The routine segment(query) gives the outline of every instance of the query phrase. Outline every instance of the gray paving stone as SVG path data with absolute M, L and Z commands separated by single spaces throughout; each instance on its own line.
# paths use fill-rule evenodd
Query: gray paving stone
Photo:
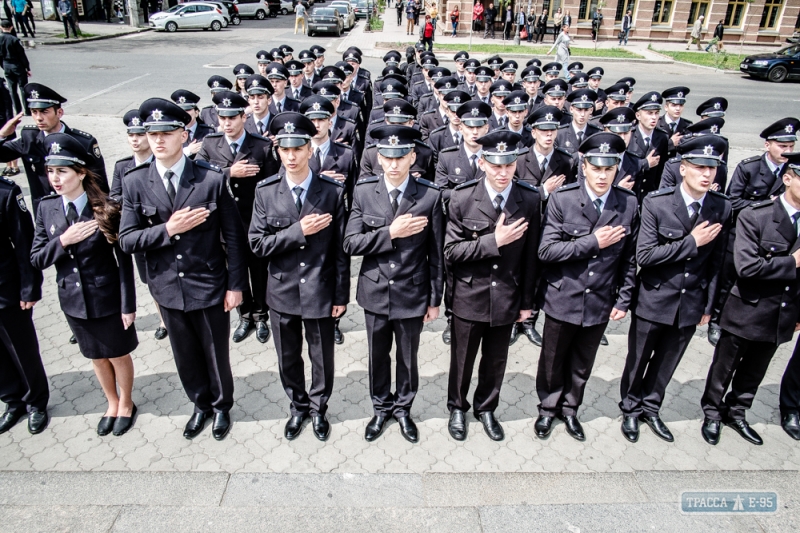
M 650 502 L 676 502 L 683 491 L 710 490 L 722 491 L 731 490 L 754 491 L 773 491 L 778 493 L 779 504 L 786 503 L 796 507 L 800 501 L 800 475 L 794 471 L 705 471 L 683 472 L 636 472 L 636 480 Z
M 92 506 L 70 507 L 49 506 L 45 507 L 33 506 L 16 506 L 0 505 L 0 531 L 7 533 L 103 533 L 110 531 L 120 511 L 120 507 Z

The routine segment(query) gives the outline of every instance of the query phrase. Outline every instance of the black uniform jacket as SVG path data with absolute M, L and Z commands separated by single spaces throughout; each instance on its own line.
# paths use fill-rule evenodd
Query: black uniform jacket
M 437 164 L 438 162 L 438 155 L 444 149 L 457 146 L 449 125 L 443 125 L 429 132 L 427 143 L 433 150 Z
M 599 219 L 594 205 L 589 197 L 583 182 L 562 186 L 549 196 L 538 257 L 544 262 L 540 295 L 545 313 L 559 320 L 578 325 L 591 326 L 608 322 L 612 308 L 627 312 L 635 283 L 636 262 L 634 257 L 639 220 L 636 196 L 630 191 L 613 185 Z M 594 232 L 605 225 L 625 227 L 626 237 L 615 244 L 601 250 Z
M 118 244 L 110 244 L 103 233 L 99 229 L 86 239 L 65 249 L 60 242 L 60 237 L 69 227 L 61 197 L 55 194 L 42 198 L 36 219 L 36 227 L 31 253 L 31 263 L 41 271 L 55 264 L 59 299 L 62 311 L 67 315 L 83 319 L 99 318 L 121 313 L 129 314 L 136 312 L 136 295 L 132 261 L 130 255 L 123 253 Z M 91 206 L 88 201 L 76 222 L 83 222 L 95 219 Z
M 544 173 L 542 174 L 536 154 L 533 148 L 529 149 L 523 158 L 518 160 L 516 172 L 517 177 L 538 187 L 545 181 L 553 176 L 565 175 L 565 184 L 576 182 L 576 165 L 575 160 L 566 150 L 556 147 L 549 157 L 548 163 Z
M 655 167 L 646 169 L 640 182 L 637 182 L 637 189 L 643 194 L 651 192 L 657 189 L 660 184 L 664 166 L 668 159 L 668 143 L 669 139 L 666 133 L 658 128 L 654 129 L 651 135 L 650 146 L 646 148 L 640 129 L 636 127 L 627 150 L 642 158 L 646 158 L 653 149 L 660 158 L 659 162 Z
M 731 206 L 727 198 L 720 193 L 709 191 L 704 198 L 696 223 L 692 225 L 684 199 L 678 186 L 650 193 L 643 201 L 636 251 L 636 257 L 639 268 L 637 290 L 632 306 L 636 315 L 652 322 L 670 325 L 676 324 L 681 328 L 698 324 L 704 314 L 711 314 L 726 248 L 728 231 L 731 225 Z M 704 222 L 722 225 L 722 231 L 711 243 L 698 247 L 690 231 Z
M 345 233 L 344 250 L 349 255 L 364 256 L 358 280 L 357 303 L 367 311 L 388 316 L 391 320 L 424 316 L 428 307 L 438 307 L 441 303 L 443 291 L 443 271 L 444 219 L 439 187 L 425 180 L 410 178 L 394 216 L 384 177 L 372 176 L 359 180 L 355 189 L 353 203 Z M 405 214 L 427 217 L 428 223 L 423 231 L 410 237 L 390 239 L 390 226 L 395 218 Z
M 669 159 L 665 165 L 662 175 L 659 189 L 671 187 L 676 187 L 682 183 L 682 177 L 680 173 L 680 168 L 681 158 L 678 156 Z M 718 193 L 725 191 L 727 180 L 727 166 L 723 161 L 716 169 L 716 173 L 713 181 L 719 185 Z
M 147 264 L 147 281 L 151 293 L 158 304 L 167 308 L 189 312 L 221 304 L 227 291 L 242 291 L 248 288 L 245 232 L 234 200 L 221 170 L 203 161 L 187 159 L 185 168 L 179 182 L 173 207 L 155 163 L 135 167 L 124 176 L 122 221 L 120 231 L 120 247 L 127 253 L 143 253 Z M 168 236 L 166 223 L 174 212 L 186 207 L 208 209 L 210 214 L 206 221 L 185 233 Z
M 731 178 L 727 194 L 731 201 L 735 214 L 754 203 L 766 200 L 773 196 L 777 196 L 783 193 L 785 189 L 782 179 L 776 177 L 766 162 L 767 154 L 760 156 L 755 156 L 742 160 L 736 168 Z M 782 176 L 784 169 L 778 173 Z
M 734 251 L 734 260 L 738 278 L 731 290 L 722 312 L 721 323 L 722 328 L 746 339 L 779 344 L 791 340 L 800 309 L 798 295 L 798 270 L 792 253 L 800 247 L 792 222 L 781 202 L 779 198 L 757 203 L 739 213 L 737 224 Z
M 423 136 L 423 140 L 428 139 L 433 132 L 445 124 L 442 114 L 438 106 L 436 108 L 426 111 L 420 115 L 419 124 L 419 129 Z
M 282 104 L 282 108 L 280 112 L 295 111 L 299 111 L 300 102 L 288 96 L 288 92 L 287 92 Z M 274 100 L 275 99 L 270 99 L 269 106 L 269 113 L 273 116 L 277 115 L 279 112 Z
M 122 201 L 122 179 L 125 173 L 136 166 L 134 158 L 132 155 L 115 162 L 109 196 L 121 203 Z M 152 161 L 152 155 L 148 160 Z
M 345 305 L 349 302 L 350 286 L 349 259 L 342 247 L 346 217 L 344 198 L 344 185 L 333 179 L 314 174 L 299 214 L 285 175 L 281 173 L 263 180 L 256 189 L 256 198 L 248 235 L 250 246 L 256 256 L 269 259 L 269 275 L 267 301 L 270 308 L 282 313 L 301 316 L 310 320 L 330 317 L 333 305 Z M 315 234 L 303 236 L 300 220 L 309 214 L 329 214 L 333 216 L 330 225 Z
M 577 152 L 580 144 L 576 133 L 572 123 L 559 127 L 556 140 L 556 145 L 566 151 L 571 155 Z M 583 138 L 584 140 L 594 134 L 602 131 L 603 130 L 591 124 L 587 124 Z
M 211 105 L 205 107 L 201 109 L 200 114 L 200 121 L 214 129 L 216 131 L 219 126 L 219 117 L 215 105 Z
M 13 181 L 0 176 L 0 309 L 18 307 L 21 301 L 32 302 L 41 300 L 42 295 L 41 288 L 43 277 L 41 271 L 33 267 L 30 260 L 30 253 L 34 230 L 32 220 L 20 188 Z
M 672 136 L 675 133 L 682 133 L 686 128 L 690 126 L 693 122 L 682 117 L 678 120 L 675 132 L 673 132 L 671 128 L 667 123 L 665 117 L 667 115 L 662 115 L 657 123 L 657 127 L 666 133 L 668 137 L 668 153 L 670 158 L 676 156 L 676 147 L 672 140 Z
M 420 177 L 429 181 L 434 181 L 435 172 L 433 150 L 422 141 L 416 140 L 415 145 L 416 159 L 410 170 L 413 177 Z M 377 145 L 369 145 L 364 149 L 362 157 L 359 178 L 373 175 L 383 172 L 377 157 Z
M 435 183 L 442 188 L 442 197 L 445 202 L 449 201 L 453 189 L 460 185 L 485 177 L 485 172 L 480 168 L 476 159 L 474 172 L 469 158 L 462 142 L 461 146 L 454 146 L 444 149 L 439 153 L 437 162 Z
M 541 213 L 541 200 L 537 188 L 522 181 L 514 181 L 508 198 L 503 208 L 507 225 L 523 218 L 529 225 L 523 237 L 499 249 L 494 234 L 498 216 L 484 183 L 485 178 L 457 186 L 450 196 L 444 251 L 448 270 L 453 279 L 452 312 L 462 319 L 488 323 L 492 326 L 510 325 L 518 319 L 520 310 L 533 309 L 538 270 L 537 252 L 539 241 Z

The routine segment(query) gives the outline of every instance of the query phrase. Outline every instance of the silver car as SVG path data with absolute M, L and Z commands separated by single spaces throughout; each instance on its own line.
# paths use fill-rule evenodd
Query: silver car
M 149 25 L 156 30 L 165 30 L 173 33 L 179 29 L 210 29 L 214 31 L 220 31 L 226 24 L 225 18 L 220 7 L 214 4 L 202 2 L 190 2 L 174 6 L 167 11 L 153 14 L 149 17 Z
M 327 7 L 336 8 L 342 16 L 344 21 L 344 30 L 351 30 L 355 26 L 356 20 L 355 12 L 352 6 L 349 2 L 337 0 L 326 6 Z
M 259 20 L 265 19 L 270 13 L 270 8 L 266 0 L 237 0 L 236 4 L 239 11 L 239 15 L 243 18 L 255 18 Z

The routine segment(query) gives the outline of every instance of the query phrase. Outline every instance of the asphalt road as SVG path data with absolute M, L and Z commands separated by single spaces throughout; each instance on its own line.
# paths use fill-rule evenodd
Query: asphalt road
M 245 62 L 255 67 L 257 51 L 288 43 L 298 51 L 316 42 L 329 50 L 327 61 L 333 64 L 338 58 L 335 50 L 340 41 L 333 36 L 307 37 L 293 34 L 294 16 L 280 16 L 275 19 L 243 21 L 241 26 L 220 31 L 190 31 L 173 34 L 150 32 L 113 39 L 63 46 L 40 47 L 28 52 L 34 76 L 32 80 L 54 87 L 69 100 L 67 114 L 120 115 L 152 96 L 168 97 L 173 90 L 180 88 L 191 90 L 204 97 L 201 105 L 211 104 L 205 81 L 212 73 L 231 77 L 234 64 Z M 681 65 L 655 65 L 597 61 L 606 71 L 605 86 L 624 76 L 634 76 L 637 80 L 635 96 L 650 90 L 662 90 L 679 84 L 692 88 L 686 116 L 695 120 L 694 110 L 699 103 L 713 96 L 724 96 L 731 102 L 724 132 L 735 149 L 756 150 L 763 147 L 757 135 L 763 127 L 782 117 L 800 115 L 800 94 L 796 83 L 775 84 L 749 79 L 737 74 L 725 75 Z M 383 66 L 379 59 L 368 57 L 363 65 L 377 75 Z

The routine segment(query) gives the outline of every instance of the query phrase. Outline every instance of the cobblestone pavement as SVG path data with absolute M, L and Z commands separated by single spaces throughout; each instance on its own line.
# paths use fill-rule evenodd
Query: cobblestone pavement
M 182 429 L 192 410 L 180 385 L 168 341 L 155 341 L 152 334 L 159 322 L 146 287 L 139 285 L 137 321 L 140 345 L 133 355 L 136 374 L 133 397 L 140 411 L 135 427 L 122 438 L 96 436 L 95 427 L 105 408 L 105 401 L 89 362 L 67 340 L 70 334 L 57 302 L 53 269 L 46 271 L 43 300 L 35 307 L 35 319 L 43 356 L 51 385 L 50 426 L 42 435 L 30 436 L 23 423 L 0 437 L 0 470 L 31 471 L 193 471 L 306 473 L 553 472 L 630 472 L 656 470 L 800 470 L 800 447 L 779 428 L 778 399 L 780 379 L 794 343 L 780 347 L 747 418 L 766 440 L 762 447 L 751 446 L 728 428 L 716 448 L 705 444 L 700 434 L 700 398 L 713 350 L 705 339 L 705 327 L 696 334 L 668 389 L 662 416 L 677 438 L 673 445 L 663 442 L 644 426 L 639 443 L 629 444 L 619 432 L 619 380 L 626 352 L 628 320 L 608 326 L 609 347 L 601 347 L 580 416 L 587 432 L 587 441 L 581 444 L 568 436 L 559 422 L 548 440 L 539 440 L 533 431 L 536 409 L 535 379 L 539 349 L 522 337 L 511 349 L 498 415 L 506 430 L 506 440 L 498 444 L 488 439 L 472 415 L 467 441 L 460 444 L 449 437 L 447 430 L 446 392 L 449 350 L 441 341 L 442 319 L 424 327 L 419 355 L 420 390 L 412 412 L 422 434 L 417 446 L 404 441 L 394 421 L 379 440 L 370 444 L 363 439 L 364 426 L 372 414 L 368 388 L 367 348 L 363 316 L 354 299 L 358 261 L 352 261 L 353 300 L 342 323 L 346 343 L 336 349 L 335 389 L 328 408 L 333 431 L 327 444 L 316 441 L 309 427 L 292 443 L 282 437 L 289 404 L 279 380 L 275 349 L 272 341 L 262 346 L 253 335 L 240 344 L 232 344 L 231 358 L 235 380 L 234 426 L 225 441 L 215 442 L 208 429 L 193 442 L 182 438 Z M 67 116 L 68 124 L 91 131 L 101 139 L 108 164 L 126 153 L 117 118 Z M 734 162 L 750 154 L 740 150 L 731 156 Z

